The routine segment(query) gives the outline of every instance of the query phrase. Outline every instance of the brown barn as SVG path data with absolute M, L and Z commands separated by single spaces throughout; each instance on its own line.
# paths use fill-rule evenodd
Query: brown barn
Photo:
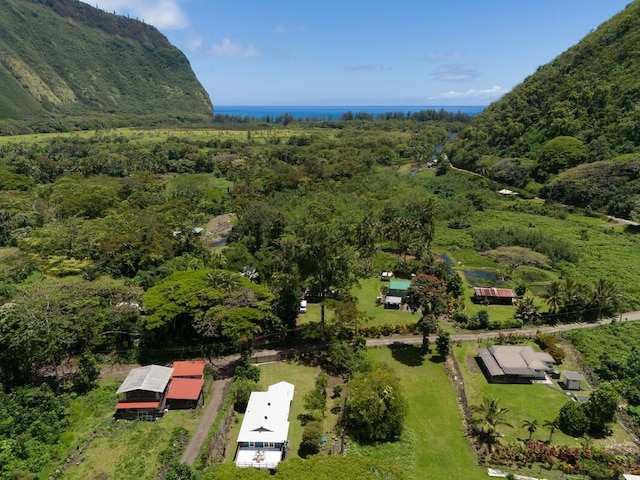
M 474 295 L 472 299 L 474 303 L 495 304 L 511 305 L 515 299 L 515 295 L 512 289 L 500 288 L 484 288 L 476 287 L 474 290 Z

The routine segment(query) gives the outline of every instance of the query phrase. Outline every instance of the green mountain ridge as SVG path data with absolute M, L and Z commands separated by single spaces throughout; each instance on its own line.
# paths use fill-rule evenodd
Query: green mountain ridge
M 142 22 L 104 12 L 77 0 L 0 0 L 0 28 L 3 33 L 0 39 L 0 119 L 31 121 L 69 116 L 116 114 L 178 116 L 183 115 L 212 116 L 212 106 L 208 95 L 197 79 L 183 53 L 172 45 L 157 29 Z
M 636 0 L 619 13 L 588 34 L 578 43 L 532 74 L 510 92 L 473 118 L 469 128 L 460 134 L 448 151 L 449 157 L 454 165 L 481 172 L 495 179 L 521 188 L 532 187 L 534 192 L 553 197 L 550 187 L 558 174 L 582 164 L 611 160 L 623 154 L 638 154 L 640 150 L 640 40 L 640 1 Z M 640 195 L 640 183 L 631 188 L 626 186 L 625 195 Z M 581 169 L 584 174 L 598 169 Z M 555 197 L 563 202 L 567 198 Z

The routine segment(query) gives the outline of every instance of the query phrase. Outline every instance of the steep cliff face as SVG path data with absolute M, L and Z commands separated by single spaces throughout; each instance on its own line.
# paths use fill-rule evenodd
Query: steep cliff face
M 160 115 L 212 115 L 212 106 L 208 95 L 194 74 L 186 57 L 156 29 L 139 21 L 107 13 L 76 0 L 0 0 L 0 111 L 0 119 L 31 120 L 56 116 L 93 114 Z
M 591 162 L 610 159 L 622 154 L 640 151 L 640 30 L 640 0 L 636 0 L 548 64 L 540 67 L 510 92 L 474 118 L 471 125 L 459 138 L 451 158 L 455 164 L 478 170 L 487 166 L 481 164 L 483 155 L 501 158 L 524 158 L 534 160 L 547 174 L 573 167 L 576 162 L 567 162 L 559 168 L 546 169 L 545 145 L 557 138 L 576 138 L 583 144 L 586 150 L 577 163 Z

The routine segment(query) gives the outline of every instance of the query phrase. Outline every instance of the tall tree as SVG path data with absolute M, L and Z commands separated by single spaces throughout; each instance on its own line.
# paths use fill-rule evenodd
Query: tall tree
M 309 205 L 307 214 L 300 228 L 300 234 L 303 244 L 299 259 L 300 271 L 307 282 L 311 295 L 319 297 L 321 303 L 321 323 L 325 322 L 325 299 L 345 291 L 355 280 L 355 255 L 353 249 L 347 242 L 346 228 L 342 225 L 331 200 L 323 197 Z
M 353 378 L 349 384 L 345 406 L 345 417 L 350 434 L 361 441 L 366 442 L 388 441 L 397 438 L 402 432 L 407 409 L 407 404 L 400 381 L 394 371 L 386 365 L 381 364 L 372 370 L 361 374 Z

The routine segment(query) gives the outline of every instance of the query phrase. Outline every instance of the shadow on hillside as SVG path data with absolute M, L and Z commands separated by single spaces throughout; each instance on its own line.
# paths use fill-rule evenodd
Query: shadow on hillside
M 409 367 L 415 367 L 423 365 L 424 359 L 421 353 L 421 350 L 419 346 L 403 344 L 399 342 L 395 342 L 389 345 L 389 349 L 391 350 L 392 357 L 397 361 Z

